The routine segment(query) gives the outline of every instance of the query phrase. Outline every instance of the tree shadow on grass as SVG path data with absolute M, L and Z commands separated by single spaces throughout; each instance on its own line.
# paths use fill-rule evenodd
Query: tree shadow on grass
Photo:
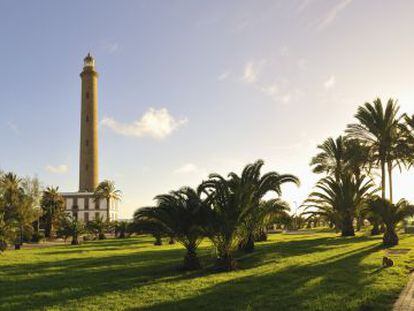
M 64 306 L 68 300 L 77 299 L 89 296 L 94 296 L 120 290 L 122 291 L 148 284 L 154 284 L 158 282 L 169 282 L 206 275 L 207 271 L 200 271 L 184 273 L 177 268 L 182 264 L 185 249 L 166 249 L 142 251 L 113 256 L 72 258 L 59 261 L 38 262 L 31 264 L 13 264 L 1 266 L 1 274 L 9 278 L 0 279 L 0 309 L 14 310 L 41 309 L 53 306 Z M 202 262 L 210 260 L 209 248 L 200 249 L 200 258 Z
M 196 272 L 182 273 L 176 269 L 182 262 L 185 249 L 162 249 L 158 250 L 142 250 L 114 256 L 70 258 L 58 262 L 54 261 L 25 264 L 12 264 L 2 266 L 2 274 L 10 278 L 4 281 L 0 280 L 0 309 L 16 310 L 39 309 L 50 307 L 64 307 L 69 300 L 75 300 L 91 296 L 97 296 L 116 291 L 125 291 L 146 285 L 194 279 L 212 273 L 209 269 Z M 353 270 L 365 256 L 380 249 L 374 245 L 336 254 L 317 263 L 291 266 L 283 270 L 239 278 L 216 285 L 200 292 L 198 296 L 153 306 L 148 309 L 170 310 L 175 309 L 193 310 L 198 308 L 238 310 L 252 306 L 256 309 L 273 309 L 281 303 L 287 306 L 304 306 L 314 300 L 315 285 L 311 285 L 314 279 L 320 279 L 319 286 L 325 286 L 327 290 L 331 290 L 333 277 L 348 270 L 352 281 L 361 288 L 367 278 L 362 269 Z M 367 242 L 367 238 L 342 239 L 327 237 L 313 239 L 263 243 L 258 245 L 255 253 L 241 258 L 241 269 L 251 269 L 264 264 L 263 256 L 278 258 L 275 260 L 287 260 L 291 257 L 320 252 L 330 247 L 341 247 L 351 243 Z M 94 250 L 107 247 L 112 248 L 119 241 L 100 241 L 96 243 L 88 243 L 79 247 L 84 250 L 90 248 Z M 199 252 L 203 264 L 208 267 L 212 265 L 211 248 L 206 246 L 201 248 Z M 342 288 L 340 282 L 338 289 L 334 283 L 334 292 L 342 295 L 350 295 L 349 284 Z M 136 239 L 129 241 L 120 241 L 123 248 L 141 245 Z
M 380 250 L 381 246 L 371 245 L 366 247 L 335 255 L 317 263 L 289 266 L 285 269 L 247 276 L 220 283 L 204 290 L 196 296 L 176 301 L 172 301 L 154 305 L 142 310 L 253 310 L 369 310 L 387 310 L 389 305 L 376 299 L 381 296 L 387 294 L 393 297 L 399 293 L 392 290 L 386 293 L 365 288 L 377 277 L 366 272 L 374 267 L 361 265 L 361 261 L 367 256 Z M 375 300 L 381 303 L 376 305 Z

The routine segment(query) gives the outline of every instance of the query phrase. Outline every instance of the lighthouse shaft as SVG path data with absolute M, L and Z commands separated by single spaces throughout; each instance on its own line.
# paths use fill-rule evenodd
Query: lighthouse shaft
M 81 100 L 81 130 L 80 153 L 79 192 L 93 192 L 98 184 L 98 88 L 97 84 L 98 80 L 98 74 L 95 70 L 94 63 L 94 59 L 88 54 L 84 61 L 85 61 L 82 73 L 80 74 L 82 83 Z

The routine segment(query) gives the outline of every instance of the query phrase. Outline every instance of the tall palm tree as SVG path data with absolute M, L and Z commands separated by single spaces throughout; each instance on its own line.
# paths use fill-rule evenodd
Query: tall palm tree
M 344 168 L 345 154 L 345 138 L 342 136 L 337 137 L 339 138 L 334 139 L 330 137 L 317 147 L 320 151 L 316 156 L 312 158 L 310 165 L 313 166 L 313 173 L 326 173 L 334 176 L 336 180 L 339 180 L 340 176 L 343 172 Z
M 316 185 L 316 190 L 310 194 L 309 198 L 306 200 L 305 205 L 307 209 L 311 208 L 315 208 L 325 213 L 327 209 L 336 213 L 336 217 L 340 226 L 342 236 L 354 236 L 354 232 L 353 221 L 355 217 L 355 211 L 362 206 L 373 192 L 374 183 L 370 179 L 366 179 L 364 175 L 357 177 L 352 175 L 348 173 L 349 174 L 342 174 L 339 181 L 337 181 L 331 177 L 322 178 Z
M 340 177 L 346 170 L 353 174 L 360 175 L 368 162 L 369 150 L 359 139 L 353 139 L 349 137 L 340 136 L 335 139 L 330 137 L 317 147 L 320 151 L 311 161 L 310 165 L 313 166 L 313 173 L 325 173 L 334 176 L 337 181 Z
M 398 223 L 402 221 L 406 218 L 414 215 L 414 206 L 409 204 L 407 200 L 401 199 L 397 204 L 392 204 L 389 200 L 385 200 L 377 197 L 373 199 L 370 203 L 370 207 L 373 213 L 377 215 L 382 219 L 385 224 L 386 228 L 383 238 L 384 245 L 388 247 L 393 246 L 398 244 L 399 240 L 398 236 L 396 232 L 396 227 Z
M 410 167 L 414 165 L 414 156 L 413 158 L 414 150 L 414 115 L 410 116 L 406 115 L 404 117 L 405 123 L 405 127 L 404 125 L 403 129 L 405 133 L 406 145 L 406 164 Z
M 57 223 L 64 212 L 65 208 L 64 203 L 65 205 L 64 199 L 59 192 L 59 187 L 47 187 L 44 191 L 41 200 L 41 207 L 43 211 L 42 219 L 44 223 L 45 227 L 45 236 L 50 239 L 54 233 L 54 228 Z
M 136 219 L 148 224 L 150 228 L 154 224 L 163 231 L 165 235 L 174 236 L 176 240 L 186 248 L 187 252 L 184 258 L 184 270 L 198 270 L 201 266 L 196 251 L 204 236 L 203 229 L 209 211 L 207 206 L 205 200 L 201 199 L 199 193 L 190 187 L 186 187 L 177 191 L 173 191 L 168 194 L 160 195 L 156 196 L 157 205 L 154 207 L 149 207 L 137 210 L 135 214 Z
M 113 201 L 117 201 L 121 200 L 121 198 L 122 194 L 120 190 L 116 189 L 115 184 L 113 181 L 107 180 L 103 180 L 105 181 L 100 182 L 96 189 L 94 193 L 95 200 L 105 199 L 107 204 L 107 219 L 105 220 L 109 221 L 110 219 L 110 202 Z
M 386 175 L 388 172 L 389 190 L 390 199 L 392 202 L 393 194 L 392 172 L 395 162 L 399 161 L 400 155 L 396 152 L 398 144 L 400 124 L 399 107 L 394 99 L 389 99 L 385 107 L 379 98 L 372 103 L 367 103 L 359 107 L 355 116 L 359 123 L 348 125 L 347 131 L 351 137 L 362 140 L 370 149 L 370 154 L 374 162 L 379 165 L 381 172 L 381 182 L 382 198 L 386 199 Z

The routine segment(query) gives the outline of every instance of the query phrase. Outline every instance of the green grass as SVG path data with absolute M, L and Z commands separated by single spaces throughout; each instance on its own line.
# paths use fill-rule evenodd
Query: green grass
M 381 270 L 381 264 L 385 251 L 381 247 L 381 239 L 362 236 L 351 238 L 340 238 L 330 232 L 319 232 L 314 234 L 290 235 L 271 235 L 268 242 L 258 244 L 255 253 L 248 255 L 239 254 L 240 270 L 228 273 L 214 273 L 212 269 L 212 250 L 207 242 L 202 245 L 200 252 L 205 269 L 198 272 L 184 273 L 177 270 L 177 266 L 181 264 L 184 251 L 179 245 L 152 246 L 152 238 L 140 237 L 124 240 L 111 240 L 91 242 L 78 246 L 63 246 L 7 252 L 0 256 L 0 310 L 118 310 L 122 309 L 167 310 L 332 310 L 388 310 L 408 280 L 408 273 L 414 258 L 413 250 L 405 254 L 391 255 L 395 262 L 395 267 Z M 410 248 L 414 243 L 414 236 L 403 236 L 397 249 Z

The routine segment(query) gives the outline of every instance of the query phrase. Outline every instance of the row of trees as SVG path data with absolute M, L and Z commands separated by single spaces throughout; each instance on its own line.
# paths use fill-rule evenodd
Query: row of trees
M 68 229 L 68 224 L 73 223 L 78 220 L 73 219 L 69 219 L 65 209 L 65 202 L 59 191 L 58 187 L 47 187 L 45 190 L 37 178 L 20 178 L 14 173 L 6 173 L 0 172 L 0 251 L 5 250 L 8 244 L 14 244 L 16 248 L 20 248 L 24 241 L 38 242 L 42 237 L 42 232 L 44 232 L 44 236 L 49 239 L 55 238 L 57 234 Z M 120 199 L 120 191 L 116 189 L 112 181 L 105 180 L 99 184 L 95 192 L 95 199 L 117 200 Z M 102 220 L 97 219 L 88 225 L 89 231 L 93 232 L 93 228 L 109 228 L 109 224 L 101 224 Z M 84 225 L 81 223 L 79 229 Z
M 134 213 L 134 223 L 138 231 L 152 234 L 159 239 L 162 235 L 172 237 L 186 248 L 187 252 L 184 258 L 184 269 L 190 270 L 200 268 L 201 264 L 197 256 L 197 248 L 204 238 L 208 238 L 214 246 L 216 251 L 216 265 L 219 270 L 232 270 L 237 266 L 233 254 L 236 248 L 240 248 L 247 252 L 253 251 L 255 241 L 266 239 L 266 227 L 278 217 L 286 216 L 289 209 L 288 204 L 280 198 L 282 194 L 281 186 L 286 183 L 293 183 L 299 186 L 299 179 L 293 175 L 270 172 L 262 175 L 261 170 L 264 164 L 263 160 L 259 160 L 246 166 L 240 175 L 231 172 L 227 177 L 216 174 L 212 174 L 195 189 L 187 187 L 165 194 L 156 197 L 156 206 L 141 208 Z M 265 195 L 275 192 L 276 198 L 264 200 Z
M 390 246 L 398 244 L 398 237 L 396 233 L 397 224 L 414 213 L 414 209 L 405 199 L 393 204 L 393 169 L 411 168 L 414 163 L 414 117 L 399 113 L 399 107 L 395 100 L 390 99 L 384 106 L 379 98 L 372 103 L 366 103 L 359 107 L 355 117 L 358 122 L 348 125 L 344 135 L 335 139 L 329 138 L 318 146 L 320 152 L 312 159 L 311 164 L 315 173 L 320 173 L 325 175 L 316 185 L 315 189 L 304 204 L 305 210 L 304 215 L 323 218 L 341 231 L 342 236 L 354 236 L 354 221 L 356 221 L 358 230 L 365 218 L 374 225 L 371 232 L 374 236 L 384 230 L 384 244 Z M 378 170 L 380 174 L 380 185 L 376 185 L 374 175 Z

